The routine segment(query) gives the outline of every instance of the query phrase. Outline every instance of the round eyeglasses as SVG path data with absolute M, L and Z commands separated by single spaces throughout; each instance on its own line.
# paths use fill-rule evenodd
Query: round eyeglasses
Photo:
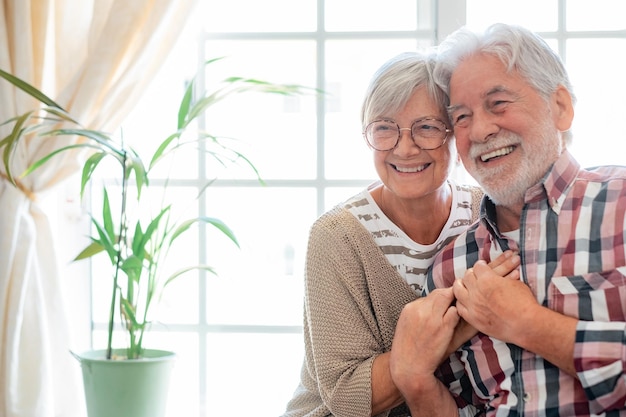
M 410 128 L 402 128 L 394 121 L 390 119 L 380 119 L 372 122 L 367 125 L 363 134 L 369 146 L 374 149 L 380 151 L 386 151 L 394 149 L 398 144 L 403 130 L 409 130 L 413 141 L 416 146 L 423 150 L 433 150 L 442 146 L 446 141 L 451 130 L 446 125 L 443 121 L 435 118 L 422 118 L 413 122 Z

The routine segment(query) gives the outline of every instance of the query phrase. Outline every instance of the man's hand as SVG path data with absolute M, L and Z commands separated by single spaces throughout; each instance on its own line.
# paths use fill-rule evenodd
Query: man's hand
M 533 307 L 538 306 L 537 301 L 527 285 L 519 280 L 519 271 L 514 271 L 504 274 L 502 265 L 492 268 L 483 261 L 478 261 L 473 267 L 467 270 L 463 278 L 456 280 L 453 286 L 458 312 L 465 320 L 478 330 L 488 335 L 506 342 L 511 342 L 516 331 L 512 325 L 523 314 Z M 517 255 L 509 259 L 520 259 Z
M 488 264 L 488 265 L 493 271 L 497 275 L 511 279 L 519 279 L 519 271 L 520 259 L 518 255 L 511 251 L 506 251 Z M 464 318 L 461 318 L 457 326 L 448 350 L 448 355 L 452 353 L 477 333 L 476 328 L 468 323 Z M 463 317 L 459 310 L 459 314 Z
M 453 285 L 454 293 L 457 299 L 456 306 L 459 315 L 482 333 L 499 340 L 517 345 L 541 356 L 572 376 L 577 377 L 573 357 L 577 320 L 544 307 L 540 305 L 529 287 L 518 279 L 519 274 L 507 274 L 503 276 L 501 268 L 493 269 L 483 261 L 479 261 L 467 271 L 462 279 L 457 279 Z

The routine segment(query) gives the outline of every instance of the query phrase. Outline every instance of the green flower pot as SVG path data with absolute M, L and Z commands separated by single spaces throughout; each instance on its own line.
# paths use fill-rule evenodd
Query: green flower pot
M 167 351 L 146 349 L 142 359 L 135 360 L 117 359 L 109 360 L 105 359 L 105 350 L 88 351 L 79 355 L 72 353 L 80 362 L 82 370 L 85 395 L 88 417 L 163 417 L 165 413 L 171 372 L 175 359 L 175 353 Z M 125 349 L 118 349 L 113 351 L 114 357 L 125 355 Z

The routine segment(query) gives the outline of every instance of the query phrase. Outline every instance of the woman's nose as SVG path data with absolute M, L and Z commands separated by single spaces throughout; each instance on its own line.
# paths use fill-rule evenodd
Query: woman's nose
M 407 150 L 413 150 L 413 148 L 419 149 L 415 143 L 412 134 L 411 128 L 399 128 L 399 136 L 398 143 L 395 149 L 400 151 Z

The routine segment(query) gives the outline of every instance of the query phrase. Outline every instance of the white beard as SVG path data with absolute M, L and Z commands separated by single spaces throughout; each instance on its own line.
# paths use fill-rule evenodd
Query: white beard
M 470 150 L 470 161 L 475 161 L 479 154 L 483 154 L 488 150 L 497 149 L 514 143 L 517 147 L 515 153 L 522 153 L 519 165 L 493 168 L 478 166 L 473 162 L 465 168 L 477 181 L 495 204 L 507 207 L 512 207 L 523 205 L 525 192 L 540 181 L 562 152 L 562 142 L 558 133 L 554 135 L 554 128 L 551 124 L 538 129 L 544 133 L 539 141 L 526 142 L 518 135 L 507 132 L 503 132 L 486 142 L 473 144 Z

